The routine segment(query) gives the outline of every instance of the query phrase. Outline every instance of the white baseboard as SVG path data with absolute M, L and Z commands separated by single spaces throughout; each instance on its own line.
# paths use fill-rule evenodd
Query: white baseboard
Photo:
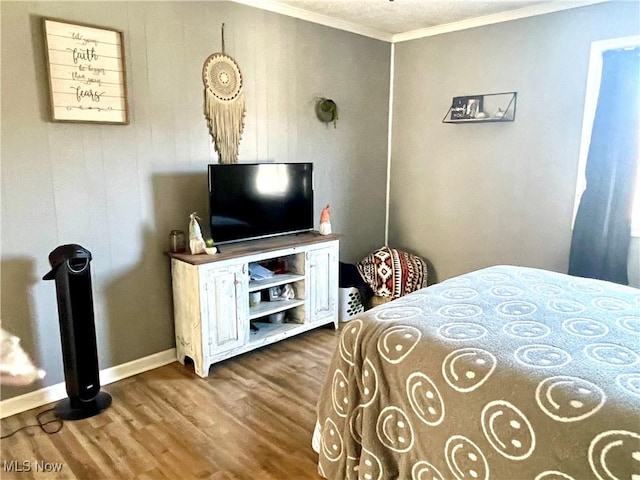
M 67 397 L 66 386 L 64 382 L 44 388 L 29 393 L 4 400 L 0 402 L 0 419 L 4 418 L 63 399 Z M 99 375 L 101 386 L 109 384 L 149 370 L 163 366 L 176 361 L 176 348 L 168 350 L 112 367 L 100 371 Z

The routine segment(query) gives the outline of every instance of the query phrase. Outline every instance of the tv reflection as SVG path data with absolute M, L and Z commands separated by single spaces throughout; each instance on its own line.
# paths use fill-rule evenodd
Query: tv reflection
M 286 165 L 258 165 L 258 169 L 255 182 L 255 186 L 258 192 L 265 195 L 276 196 L 280 197 L 285 196 L 289 189 L 289 184 L 290 182 L 288 170 Z

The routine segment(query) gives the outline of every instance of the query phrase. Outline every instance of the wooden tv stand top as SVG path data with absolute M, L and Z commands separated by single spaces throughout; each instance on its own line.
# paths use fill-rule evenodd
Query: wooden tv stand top
M 212 255 L 203 254 L 195 255 L 183 253 L 168 253 L 169 257 L 177 259 L 193 265 L 198 265 L 230 259 L 254 254 L 261 253 L 299 246 L 326 242 L 339 239 L 340 235 L 336 234 L 322 235 L 316 231 L 285 235 L 226 244 L 219 247 L 219 253 Z

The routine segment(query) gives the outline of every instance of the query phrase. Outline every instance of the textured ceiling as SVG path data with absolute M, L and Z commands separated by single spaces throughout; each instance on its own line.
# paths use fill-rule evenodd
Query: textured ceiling
M 457 22 L 543 4 L 556 3 L 568 3 L 564 0 L 450 0 L 291 0 L 277 0 L 275 3 L 303 10 L 393 35 Z
M 315 15 L 323 19 L 322 23 L 333 20 L 345 25 L 349 24 L 379 33 L 383 36 L 392 36 L 462 22 L 472 21 L 484 17 L 530 10 L 539 8 L 562 9 L 592 3 L 600 3 L 596 0 L 579 1 L 565 0 L 389 0 L 263 0 L 259 2 L 248 0 L 234 0 L 244 3 L 251 3 L 257 6 L 269 4 L 284 8 L 294 15 L 298 11 L 302 16 Z

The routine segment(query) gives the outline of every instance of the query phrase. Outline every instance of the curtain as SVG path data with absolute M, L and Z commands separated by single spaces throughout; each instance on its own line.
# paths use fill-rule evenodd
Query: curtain
M 629 249 L 631 217 L 637 165 L 640 123 L 640 50 L 610 50 L 603 54 L 602 76 L 586 167 L 586 188 L 582 196 L 575 220 L 569 260 L 569 274 L 628 284 L 627 263 Z

